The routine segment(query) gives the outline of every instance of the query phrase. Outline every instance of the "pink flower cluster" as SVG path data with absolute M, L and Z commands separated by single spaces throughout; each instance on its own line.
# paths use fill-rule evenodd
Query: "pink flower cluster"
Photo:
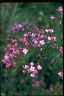
M 16 66 L 16 62 L 12 62 L 11 64 L 10 59 L 11 58 L 16 57 L 12 54 L 10 54 L 6 53 L 3 60 L 2 61 L 5 65 L 6 63 L 6 67 L 10 67 L 11 65 Z
M 7 44 L 5 48 L 4 49 L 6 53 L 5 52 L 4 59 L 1 61 L 7 66 L 5 67 L 15 66 L 17 65 L 16 58 L 19 56 L 21 56 L 22 59 L 22 56 L 27 56 L 25 55 L 30 53 L 28 52 L 32 50 L 32 48 L 34 48 L 36 52 L 36 48 L 41 51 L 38 51 L 43 53 L 44 49 L 46 45 L 46 44 L 50 44 L 51 46 L 51 42 L 54 44 L 56 40 L 56 36 L 52 35 L 54 32 L 54 30 L 50 28 L 44 29 L 44 30 L 39 28 L 35 25 L 33 26 L 29 23 L 26 22 L 22 24 L 17 24 L 16 21 L 12 27 L 10 27 L 10 29 L 6 32 L 8 33 L 6 39 Z M 42 70 L 42 66 L 38 63 L 36 64 L 32 62 L 31 63 L 27 65 L 23 65 L 22 73 L 23 72 L 24 74 L 27 70 L 29 74 L 30 72 L 30 77 L 35 77 L 35 75 L 39 72 L 37 71 Z M 57 47 L 57 49 L 59 48 L 60 53 L 63 53 L 63 48 L 61 45 L 60 48 L 58 46 L 54 45 L 51 47 L 55 48 L 53 47 Z M 56 10 L 61 14 L 63 14 L 63 9 L 64 8 L 60 7 Z M 39 57 L 39 59 L 43 57 L 41 55 L 40 53 L 37 53 L 36 58 L 38 59 Z M 50 63 L 53 64 L 56 59 L 57 58 L 53 58 Z M 51 20 L 55 20 L 56 18 L 53 16 L 51 16 Z M 17 35 L 18 32 L 19 36 L 18 34 L 19 38 L 17 38 L 16 40 L 15 35 Z M 43 58 L 45 61 L 47 58 L 46 56 L 44 57 Z M 60 77 L 60 75 L 62 74 L 58 73 Z M 21 31 L 21 36 L 20 34 Z M 13 34 L 12 36 L 10 35 Z M 12 38 L 14 37 L 15 39 Z
M 31 65 L 23 65 L 23 69 L 22 72 L 25 73 L 27 69 L 28 73 L 30 73 L 30 77 L 35 77 L 35 76 L 38 72 L 38 70 L 42 70 L 42 67 L 39 63 L 35 65 L 32 61 L 30 64 Z M 37 67 L 38 68 L 35 67 L 36 65 Z
M 9 35 L 11 31 L 16 32 L 20 30 L 20 29 L 24 30 L 24 28 L 23 24 L 17 24 L 16 21 L 12 27 L 10 27 L 10 29 L 6 32 L 8 32 L 8 36 Z
M 2 60 L 4 64 L 5 62 L 6 66 L 6 67 L 15 66 L 18 64 L 12 60 L 14 60 L 14 59 L 18 57 L 18 56 L 22 54 L 23 55 L 22 53 L 24 53 L 24 57 L 27 53 L 28 55 L 29 50 L 29 46 L 33 46 L 35 48 L 40 48 L 40 52 L 41 51 L 43 50 L 43 46 L 46 44 L 47 44 L 48 41 L 56 41 L 56 37 L 54 36 L 49 36 L 45 35 L 45 32 L 49 33 L 53 33 L 55 31 L 52 29 L 45 29 L 45 31 L 42 29 L 40 29 L 36 26 L 34 26 L 34 31 L 29 31 L 23 34 L 23 37 L 16 39 L 12 39 L 10 35 L 10 32 L 13 31 L 12 33 L 16 34 L 17 31 L 18 31 L 19 34 L 21 32 L 17 30 L 19 30 L 22 30 L 20 29 L 24 30 L 24 24 L 19 24 L 15 23 L 8 31 L 9 36 L 7 37 L 6 38 L 7 42 L 9 42 L 11 43 L 8 43 L 6 47 L 5 46 L 5 51 L 9 53 L 5 54 L 4 59 Z M 35 77 L 35 75 L 39 72 L 37 71 L 42 70 L 42 66 L 40 64 L 36 64 L 37 67 L 35 67 L 33 62 L 31 62 L 30 65 L 27 65 L 23 66 L 23 68 L 22 72 L 25 73 L 26 71 L 26 70 L 30 73 L 30 77 Z M 37 60 L 38 58 L 42 58 L 42 57 L 39 53 L 38 55 L 36 55 Z M 19 45 L 24 45 L 20 47 L 19 46 Z M 46 57 L 43 57 L 45 59 L 46 61 Z M 54 61 L 53 59 L 51 62 L 51 64 L 53 60 Z
M 9 53 L 6 53 L 3 60 L 2 60 L 4 64 L 5 62 L 6 66 L 6 67 L 15 66 L 17 65 L 17 63 L 13 61 L 16 57 L 22 53 L 24 53 L 24 57 L 27 53 L 28 55 L 29 47 L 29 46 L 33 46 L 35 48 L 40 48 L 40 52 L 41 51 L 43 50 L 43 46 L 46 44 L 47 44 L 48 41 L 56 41 L 56 37 L 54 36 L 49 36 L 45 35 L 45 32 L 49 33 L 53 33 L 55 31 L 52 29 L 45 29 L 45 31 L 41 29 L 40 29 L 35 26 L 34 27 L 35 30 L 33 31 L 29 31 L 23 34 L 23 37 L 22 37 L 18 39 L 13 39 L 10 37 L 9 36 L 10 36 L 10 32 L 13 31 L 14 34 L 19 30 L 21 29 L 24 30 L 24 25 L 20 24 L 16 24 L 16 22 L 8 31 L 9 37 L 8 35 L 8 37 L 6 37 L 7 42 L 9 42 L 11 43 L 8 43 L 6 47 L 5 46 L 5 51 Z M 39 72 L 37 71 L 42 70 L 42 67 L 39 63 L 35 65 L 32 61 L 30 64 L 31 65 L 23 65 L 22 73 L 23 72 L 24 74 L 27 70 L 29 74 L 30 72 L 30 77 L 35 77 L 35 75 Z M 36 58 L 40 57 L 41 58 L 43 57 L 39 54 L 35 56 L 37 57 Z M 60 48 L 60 52 L 62 53 L 62 49 L 63 50 L 61 46 Z M 51 64 L 56 60 L 54 59 L 52 59 Z M 22 46 L 24 47 L 21 46 L 19 49 L 19 45 L 24 45 Z M 43 58 L 46 60 L 46 57 Z M 20 33 L 19 31 L 18 33 Z M 36 66 L 38 67 L 35 67 Z

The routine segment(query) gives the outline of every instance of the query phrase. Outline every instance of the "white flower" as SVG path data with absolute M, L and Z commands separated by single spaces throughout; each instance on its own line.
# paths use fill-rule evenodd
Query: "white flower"
M 31 72 L 30 77 L 34 77 L 36 75 L 32 73 Z
M 30 72 L 33 72 L 35 68 L 36 67 L 31 66 L 30 68 Z
M 9 59 L 9 57 L 6 53 L 5 55 L 5 59 Z
M 22 52 L 26 54 L 27 54 L 28 51 L 25 47 Z
M 40 40 L 40 44 L 43 45 L 45 44 L 44 40 Z
M 33 32 L 31 36 L 34 37 L 35 37 L 35 33 L 34 35 Z
M 49 32 L 49 30 L 47 29 L 44 30 L 47 32 Z
M 52 37 L 48 36 L 48 40 L 51 40 L 51 38 Z
M 25 32 L 24 37 L 28 37 L 28 36 Z
M 38 65 L 37 67 L 40 71 L 42 69 L 41 65 Z
M 52 29 L 48 29 L 50 33 L 53 33 L 54 31 Z
M 21 24 L 17 25 L 20 27 L 18 28 L 21 28 Z
M 40 48 L 40 51 L 42 51 L 42 48 Z
M 18 27 L 21 28 L 23 27 L 22 24 L 19 24 Z
M 52 21 L 53 20 L 56 18 L 53 16 L 50 17 Z
M 54 37 L 54 41 L 56 41 L 56 37 Z

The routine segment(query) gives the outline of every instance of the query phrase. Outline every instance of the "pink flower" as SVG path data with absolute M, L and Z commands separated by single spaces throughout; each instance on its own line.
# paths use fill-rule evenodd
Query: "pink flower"
M 18 50 L 13 50 L 13 53 L 16 54 L 20 54 L 19 50 L 17 49 Z
M 31 32 L 26 33 L 28 34 L 29 37 L 31 34 Z
M 43 45 L 45 44 L 44 40 L 40 40 L 40 44 Z
M 6 48 L 3 49 L 6 51 Z
M 37 69 L 35 69 L 32 73 L 36 74 L 37 73 L 38 73 Z
M 24 26 L 21 24 L 19 24 L 18 27 L 21 28 Z
M 13 44 L 15 41 L 16 40 L 12 40 Z
M 40 33 L 36 35 L 38 35 L 38 39 L 39 38 L 41 37 Z
M 28 47 L 29 45 L 29 43 L 27 42 L 25 42 L 25 46 Z
M 59 7 L 57 10 L 62 16 L 63 14 L 63 7 Z
M 6 63 L 6 67 L 12 66 L 11 65 L 11 63 Z
M 19 44 L 15 43 L 14 46 L 17 46 Z
M 25 32 L 24 37 L 28 37 L 28 36 Z
M 22 70 L 22 73 L 25 73 L 25 70 Z
M 28 50 L 25 48 L 24 47 L 22 52 L 25 54 L 27 54 Z
M 34 63 L 32 62 L 29 64 L 32 66 L 34 66 Z
M 33 32 L 31 36 L 34 37 L 35 37 L 35 34 Z
M 10 47 L 10 50 L 15 50 L 15 48 L 14 47 Z
M 43 38 L 45 36 L 42 35 L 39 37 Z
M 62 79 L 63 77 L 63 72 L 60 71 L 58 74 Z
M 53 33 L 54 31 L 52 29 L 48 29 L 50 33 Z
M 12 46 L 9 44 L 7 44 L 7 47 L 10 48 Z
M 63 7 L 60 7 L 56 10 L 59 12 L 63 12 Z
M 45 36 L 44 34 L 44 38 L 47 38 L 46 34 Z
M 15 57 L 16 56 L 12 53 L 10 53 L 9 56 L 10 59 Z
M 39 42 L 36 40 L 34 40 L 34 43 L 37 44 Z
M 21 39 L 22 42 L 26 42 L 26 40 L 27 42 L 26 37 L 22 38 Z
M 60 47 L 59 51 L 62 53 L 63 53 L 63 47 Z
M 12 62 L 12 65 L 15 66 L 16 66 L 16 62 Z
M 26 65 L 22 67 L 25 69 L 28 69 L 29 67 L 30 66 Z
M 40 43 L 39 43 L 35 45 L 37 46 L 35 47 L 40 47 Z
M 6 53 L 4 58 L 7 59 L 5 60 L 9 59 L 9 57 Z
M 10 61 L 8 60 L 3 59 L 2 62 L 5 64 Z
M 52 36 L 51 39 L 52 40 L 56 41 L 56 37 Z

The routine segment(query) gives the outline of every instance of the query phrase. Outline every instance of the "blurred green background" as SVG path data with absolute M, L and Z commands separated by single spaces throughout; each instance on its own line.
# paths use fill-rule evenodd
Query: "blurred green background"
M 0 24 L 1 30 L 0 28 L 1 36 L 0 48 L 1 54 L 1 59 L 3 59 L 5 52 L 3 50 L 4 46 L 5 48 L 6 43 L 5 39 L 7 34 L 6 33 L 9 28 L 13 25 L 16 20 L 17 22 L 18 23 L 29 22 L 34 25 L 34 24 L 38 26 L 38 27 L 44 29 L 42 28 L 46 29 L 48 27 L 52 27 L 50 28 L 55 29 L 55 36 L 57 36 L 58 37 L 57 44 L 59 44 L 61 47 L 62 45 L 61 39 L 60 41 L 59 39 L 62 33 L 62 24 L 59 28 L 56 23 L 55 25 L 56 21 L 53 25 L 53 23 L 51 23 L 50 18 L 51 15 L 57 17 L 59 21 L 61 18 L 59 17 L 59 13 L 56 12 L 56 9 L 61 6 L 63 6 L 63 4 L 59 2 L 36 2 L 38 3 L 32 2 L 33 3 L 25 2 L 27 3 L 23 2 L 21 3 L 2 3 L 0 4 L 1 18 Z M 41 79 L 39 76 L 38 79 L 41 83 L 41 87 L 37 88 L 32 87 L 31 85 L 32 83 L 31 78 L 26 78 L 28 77 L 21 74 L 21 68 L 20 71 L 18 66 L 17 69 L 9 69 L 5 68 L 4 63 L 0 64 L 1 68 L 2 75 L 1 78 L 2 76 L 1 82 L 2 80 L 1 85 L 1 96 L 15 96 L 19 95 L 21 96 L 28 95 L 26 96 L 35 95 L 39 95 L 37 96 L 42 95 L 42 96 L 44 95 L 48 96 L 49 94 L 50 96 L 57 95 L 62 95 L 63 93 L 63 83 L 61 79 L 59 79 L 59 76 L 54 77 L 56 73 L 53 72 L 57 72 L 61 70 L 62 70 L 61 64 L 59 65 L 59 60 L 60 56 L 57 61 L 57 66 L 60 66 L 57 68 L 55 65 L 54 68 L 53 67 L 51 71 L 50 72 L 50 67 L 45 73 L 45 77 L 41 76 Z M 25 79 L 26 80 L 23 84 L 21 83 L 20 82 L 21 79 Z M 52 91 L 49 90 L 49 87 L 52 86 L 54 90 Z M 46 76 L 46 78 L 48 79 L 44 80 Z M 23 59 L 22 64 L 24 61 Z M 42 74 L 41 72 L 40 75 Z M 47 89 L 46 87 L 47 85 Z

